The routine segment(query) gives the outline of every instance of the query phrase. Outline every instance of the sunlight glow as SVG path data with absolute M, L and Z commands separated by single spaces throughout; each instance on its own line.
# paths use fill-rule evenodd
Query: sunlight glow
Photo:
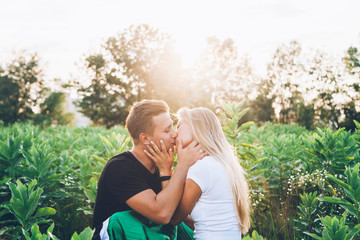
M 4 62 L 11 55 L 11 51 L 17 51 L 23 49 L 33 52 L 38 52 L 40 56 L 47 65 L 47 75 L 51 78 L 61 78 L 66 80 L 78 69 L 75 64 L 82 56 L 98 46 L 102 42 L 131 25 L 148 24 L 172 35 L 176 42 L 176 48 L 183 56 L 183 64 L 190 67 L 206 43 L 206 38 L 214 36 L 222 40 L 232 38 L 237 44 L 239 51 L 243 54 L 247 53 L 253 60 L 257 69 L 266 69 L 266 63 L 270 61 L 271 56 L 279 45 L 295 40 L 307 45 L 317 48 L 325 47 L 341 55 L 348 46 L 358 44 L 360 28 L 357 19 L 360 0 L 344 0 L 340 2 L 333 0 L 320 0 L 316 1 L 308 0 L 294 2 L 286 0 L 212 0 L 208 1 L 202 0 L 194 1 L 190 0 L 176 1 L 157 0 L 149 1 L 140 0 L 124 1 L 107 0 L 103 1 L 91 0 L 64 1 L 29 0 L 4 1 L 0 0 L 0 22 L 4 23 L 0 35 L 0 61 Z
M 177 52 L 181 55 L 182 59 L 182 63 L 184 67 L 191 67 L 197 59 L 199 56 L 201 51 L 205 44 L 205 40 L 202 42 L 189 41 L 189 38 L 180 36 L 180 37 L 176 39 L 175 48 Z

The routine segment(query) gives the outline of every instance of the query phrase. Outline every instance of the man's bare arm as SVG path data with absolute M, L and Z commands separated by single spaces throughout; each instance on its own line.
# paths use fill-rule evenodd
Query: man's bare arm
M 202 192 L 199 186 L 191 179 L 187 179 L 186 182 L 184 192 L 181 200 L 174 214 L 171 219 L 170 223 L 174 225 L 176 225 L 184 221 L 191 212 L 195 205 L 199 199 L 202 193 Z
M 132 197 L 126 201 L 127 205 L 142 215 L 155 222 L 161 224 L 168 224 L 181 198 L 185 182 L 186 175 L 188 170 L 186 167 L 182 167 L 178 165 L 175 170 L 174 174 L 168 182 L 165 188 L 157 195 L 153 190 L 149 189 L 141 192 Z
M 156 195 L 154 191 L 150 189 L 144 191 L 137 194 L 126 201 L 127 205 L 139 213 L 156 223 L 165 224 L 169 223 L 172 216 L 178 205 L 183 193 L 186 177 L 189 167 L 193 165 L 198 160 L 206 156 L 205 153 L 200 153 L 201 147 L 195 142 L 191 143 L 188 147 L 182 149 L 182 143 L 178 142 L 177 146 L 178 158 L 178 163 L 171 178 L 161 192 Z M 155 163 L 160 160 L 153 157 Z

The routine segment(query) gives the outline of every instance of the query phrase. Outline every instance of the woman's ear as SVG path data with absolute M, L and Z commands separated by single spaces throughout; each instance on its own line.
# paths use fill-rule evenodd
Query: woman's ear
M 151 141 L 149 136 L 147 136 L 149 135 L 145 133 L 141 133 L 139 136 L 139 139 L 141 143 L 145 145 L 149 145 Z

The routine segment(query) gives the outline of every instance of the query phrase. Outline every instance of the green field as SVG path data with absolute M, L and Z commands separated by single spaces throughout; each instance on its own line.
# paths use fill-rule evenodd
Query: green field
M 360 229 L 360 181 L 358 172 L 360 159 L 360 129 L 353 133 L 342 130 L 320 129 L 309 131 L 297 125 L 285 125 L 266 123 L 261 126 L 249 123 L 238 127 L 239 109 L 235 106 L 228 106 L 227 115 L 223 117 L 224 129 L 230 142 L 237 150 L 241 163 L 247 172 L 251 190 L 252 206 L 252 226 L 250 230 L 253 237 L 248 236 L 244 239 L 284 239 L 312 239 L 307 233 L 330 237 L 321 239 L 358 239 L 357 233 Z M 104 165 L 109 158 L 131 148 L 131 141 L 125 129 L 120 126 L 108 130 L 102 127 L 72 128 L 63 126 L 51 127 L 44 129 L 28 124 L 15 124 L 0 127 L 0 199 L 1 203 L 0 214 L 0 239 L 31 239 L 47 239 L 46 235 L 54 235 L 59 239 L 87 239 L 92 234 L 89 228 L 96 194 L 98 178 Z M 36 231 L 42 232 L 34 237 Z

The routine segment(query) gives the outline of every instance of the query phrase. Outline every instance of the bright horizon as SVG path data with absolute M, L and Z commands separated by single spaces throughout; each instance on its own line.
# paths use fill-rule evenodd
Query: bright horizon
M 251 58 L 251 63 L 256 73 L 264 75 L 267 64 L 278 46 L 288 43 L 293 40 L 298 41 L 302 46 L 320 49 L 338 57 L 342 57 L 349 46 L 360 46 L 360 24 L 358 24 L 358 11 L 360 7 L 360 1 L 351 0 L 337 1 L 308 1 L 271 0 L 239 1 L 228 0 L 216 1 L 166 1 L 162 0 L 150 1 L 135 0 L 124 3 L 120 1 L 108 0 L 102 1 L 88 0 L 64 1 L 28 0 L 16 0 L 10 1 L 0 0 L 0 65 L 6 64 L 16 51 L 25 50 L 29 52 L 37 52 L 41 60 L 47 79 L 60 78 L 64 81 L 68 81 L 71 74 L 76 74 L 80 69 L 75 65 L 83 56 L 95 51 L 105 40 L 132 25 L 147 24 L 164 32 L 171 34 L 176 42 L 176 48 L 183 56 L 184 65 L 189 66 L 195 59 L 201 49 L 205 46 L 206 38 L 214 36 L 221 40 L 232 38 L 235 42 L 241 55 L 246 54 Z

